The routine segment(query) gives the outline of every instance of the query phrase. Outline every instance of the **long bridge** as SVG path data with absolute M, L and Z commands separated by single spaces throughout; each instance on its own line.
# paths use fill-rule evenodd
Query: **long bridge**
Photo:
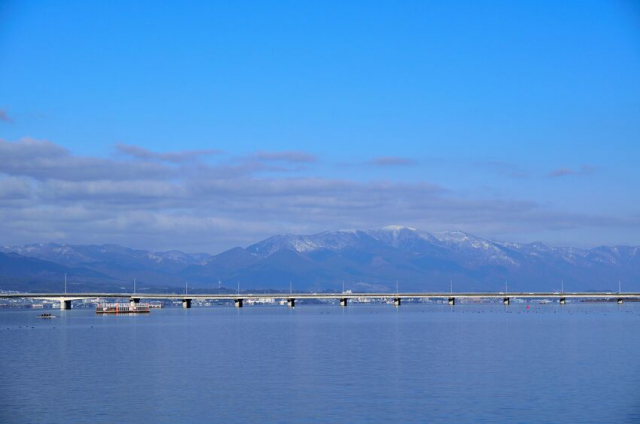
M 517 292 L 510 293 L 482 292 L 453 293 L 433 292 L 409 293 L 359 293 L 344 292 L 340 293 L 269 293 L 201 294 L 133 293 L 0 293 L 0 298 L 16 299 L 17 298 L 59 301 L 61 310 L 71 309 L 72 301 L 99 298 L 127 298 L 133 306 L 143 300 L 175 300 L 182 301 L 183 308 L 191 308 L 192 300 L 222 300 L 233 301 L 236 307 L 243 307 L 244 301 L 263 299 L 286 300 L 288 307 L 295 307 L 296 300 L 315 299 L 329 299 L 338 300 L 341 306 L 346 307 L 350 300 L 368 299 L 391 300 L 399 307 L 404 299 L 443 299 L 453 306 L 458 299 L 499 299 L 507 306 L 512 299 L 551 299 L 556 300 L 561 304 L 565 304 L 567 299 L 584 299 L 615 300 L 621 305 L 625 299 L 640 300 L 640 292 L 627 292 L 623 293 L 605 292 Z

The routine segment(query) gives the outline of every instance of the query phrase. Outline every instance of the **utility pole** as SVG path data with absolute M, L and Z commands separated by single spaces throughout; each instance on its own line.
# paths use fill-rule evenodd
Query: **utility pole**
M 136 279 L 134 276 L 133 283 L 133 292 L 135 295 L 136 291 Z
M 452 279 L 450 280 L 451 294 L 453 293 L 453 284 Z

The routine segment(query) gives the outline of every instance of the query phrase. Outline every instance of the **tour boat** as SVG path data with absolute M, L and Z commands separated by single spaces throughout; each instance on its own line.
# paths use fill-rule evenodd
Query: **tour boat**
M 139 303 L 104 303 L 102 304 L 98 304 L 96 311 L 97 314 L 127 314 L 146 313 L 150 313 L 150 307 L 148 303 L 143 304 Z

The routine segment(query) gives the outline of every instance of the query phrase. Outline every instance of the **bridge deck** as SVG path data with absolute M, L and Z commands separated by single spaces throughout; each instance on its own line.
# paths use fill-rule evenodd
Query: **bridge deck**
M 406 299 L 430 298 L 439 299 L 445 299 L 454 298 L 458 299 L 473 298 L 500 299 L 507 298 L 586 298 L 609 299 L 621 299 L 640 298 L 640 292 L 627 292 L 623 293 L 607 292 L 567 292 L 563 293 L 553 292 L 514 292 L 510 293 L 494 292 L 462 292 L 458 293 L 430 292 L 414 293 L 248 293 L 226 294 L 187 294 L 153 293 L 0 293 L 0 298 L 21 298 L 67 300 L 75 300 L 97 298 L 123 298 L 146 299 L 173 299 L 177 300 L 192 299 L 212 300 L 261 299 L 389 299 L 393 298 Z

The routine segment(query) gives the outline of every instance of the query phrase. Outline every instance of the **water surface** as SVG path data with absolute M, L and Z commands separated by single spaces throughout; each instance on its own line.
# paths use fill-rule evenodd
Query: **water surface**
M 528 311 L 525 305 L 440 305 L 406 304 L 398 308 L 387 305 L 313 306 L 300 304 L 297 308 L 248 306 L 240 309 L 229 307 L 154 310 L 147 316 L 96 316 L 93 310 L 52 311 L 60 318 L 45 321 L 36 318 L 42 310 L 0 310 L 0 422 L 275 422 L 477 421 L 482 422 L 640 422 L 640 304 L 531 305 Z

